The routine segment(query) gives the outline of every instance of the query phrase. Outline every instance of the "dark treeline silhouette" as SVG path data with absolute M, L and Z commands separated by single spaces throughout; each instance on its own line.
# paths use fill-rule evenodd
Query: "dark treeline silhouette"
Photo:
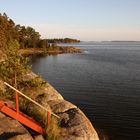
M 57 38 L 53 39 L 48 39 L 48 43 L 79 43 L 80 41 L 80 40 L 68 38 L 61 38 L 55 39 Z

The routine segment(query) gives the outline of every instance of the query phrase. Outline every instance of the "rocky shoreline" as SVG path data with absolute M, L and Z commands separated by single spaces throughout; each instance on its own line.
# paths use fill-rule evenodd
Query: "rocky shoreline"
M 35 100 L 42 105 L 51 111 L 57 114 L 60 118 L 58 121 L 59 121 L 60 127 L 59 125 L 59 130 L 60 140 L 99 140 L 98 135 L 91 123 L 81 110 L 78 107 L 67 101 L 62 97 L 60 93 L 59 93 L 47 82 L 46 86 L 37 90 L 35 87 L 29 90 L 27 87 L 27 91 L 26 89 L 25 94 L 33 94 L 34 96 L 34 100 Z M 8 139 L 11 140 L 19 140 L 24 137 L 29 139 L 30 140 L 34 139 L 37 140 L 35 136 L 31 136 L 29 132 L 27 131 L 23 133 L 22 132 L 23 131 L 21 128 L 21 132 L 18 133 L 16 133 L 17 131 L 17 127 L 15 128 L 13 128 L 12 123 L 14 122 L 16 126 L 21 125 L 18 127 L 24 127 L 16 121 L 8 117 L 6 117 L 5 120 L 6 120 L 5 124 L 6 126 L 6 122 L 9 122 L 10 126 L 8 124 L 6 128 L 1 125 L 0 126 L 0 135 L 5 137 L 8 136 L 3 134 L 10 133 L 15 133 Z M 40 110 L 38 110 L 34 104 L 30 103 L 26 105 L 26 110 L 30 115 L 30 111 L 33 110 L 41 117 Z M 24 80 L 27 81 L 37 77 L 37 75 L 32 72 L 25 75 Z M 3 83 L 1 80 L 1 85 L 0 87 L 4 87 Z M 0 114 L 0 117 L 4 119 L 3 115 Z M 47 119 L 45 115 L 43 119 Z M 1 119 L 0 121 L 1 123 Z
M 69 47 L 65 46 L 65 47 L 57 46 L 57 48 L 55 49 L 49 50 L 45 50 L 42 48 L 31 48 L 21 49 L 19 50 L 19 54 L 24 55 L 28 55 L 43 54 L 54 54 L 69 53 L 80 53 L 83 51 L 81 49 L 71 46 L 67 46 Z
M 35 86 L 28 88 L 28 87 L 24 89 L 24 94 L 25 94 L 32 98 L 43 106 L 45 107 L 59 116 L 60 118 L 58 121 L 59 127 L 53 124 L 51 130 L 47 129 L 49 135 L 53 136 L 52 140 L 99 140 L 98 134 L 91 123 L 85 115 L 78 107 L 67 101 L 62 97 L 60 93 L 59 93 L 46 81 L 45 81 L 41 78 L 40 77 L 40 82 L 44 82 L 46 86 L 36 88 Z M 34 140 L 43 140 L 44 138 L 40 135 L 36 136 L 29 132 L 27 128 L 26 128 L 21 124 L 17 121 L 4 115 L 5 114 L 0 113 L 0 138 L 11 140 L 19 140 L 23 139 Z M 39 118 L 40 123 L 41 122 L 45 122 L 47 119 L 46 113 L 36 107 L 34 104 L 30 103 L 26 103 L 26 105 L 23 105 L 19 108 L 23 111 L 35 118 Z M 44 54 L 43 50 L 37 49 L 39 50 L 33 49 L 26 49 L 18 51 L 23 55 L 32 54 Z M 30 72 L 23 76 L 23 83 L 27 83 L 33 79 L 34 79 L 39 76 L 30 71 Z M 64 50 L 68 53 L 77 53 L 81 52 L 81 50 L 74 47 L 70 47 L 68 50 L 66 46 Z M 5 91 L 6 89 L 5 85 L 4 85 L 2 80 L 0 80 L 0 91 Z M 0 60 L 3 61 L 4 59 L 4 55 Z M 54 135 L 54 131 L 57 133 L 55 137 Z M 55 130 L 52 129 L 57 129 Z M 57 131 L 58 128 L 58 133 Z

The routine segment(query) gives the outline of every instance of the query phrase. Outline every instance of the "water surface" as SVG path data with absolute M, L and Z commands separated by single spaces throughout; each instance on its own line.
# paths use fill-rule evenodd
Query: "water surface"
M 44 78 L 50 82 L 65 98 L 75 104 L 84 111 L 84 112 L 89 118 L 91 120 L 95 127 L 104 129 L 109 135 L 115 135 L 115 137 L 119 137 L 123 140 L 140 140 L 140 43 L 82 43 L 76 45 L 84 50 L 84 53 L 78 54 L 63 54 L 52 56 L 40 56 L 32 58 L 33 71 L 39 74 Z

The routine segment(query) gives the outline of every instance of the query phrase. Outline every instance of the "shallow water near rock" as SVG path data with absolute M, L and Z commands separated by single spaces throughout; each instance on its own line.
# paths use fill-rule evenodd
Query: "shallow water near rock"
M 74 46 L 84 49 L 84 53 L 74 54 L 65 54 L 46 56 L 33 56 L 31 62 L 33 71 L 39 74 L 48 81 L 62 94 L 64 98 L 73 103 L 83 110 L 88 117 L 96 128 L 100 128 L 105 130 L 109 135 L 124 140 L 136 140 L 140 139 L 140 43 L 131 42 L 120 43 L 120 42 L 99 43 L 91 42 L 89 43 L 85 43 L 75 44 Z

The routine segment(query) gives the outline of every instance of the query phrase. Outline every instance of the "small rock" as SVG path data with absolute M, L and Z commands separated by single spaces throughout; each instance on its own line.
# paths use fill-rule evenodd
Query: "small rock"
M 3 81 L 1 79 L 0 82 L 0 90 L 1 92 L 5 92 L 5 86 Z
M 35 140 L 45 140 L 42 135 L 39 135 L 35 137 Z
M 4 114 L 0 112 L 0 119 L 6 117 Z
M 22 135 L 18 135 L 8 139 L 9 140 L 33 140 L 33 138 L 28 134 L 20 134 Z

